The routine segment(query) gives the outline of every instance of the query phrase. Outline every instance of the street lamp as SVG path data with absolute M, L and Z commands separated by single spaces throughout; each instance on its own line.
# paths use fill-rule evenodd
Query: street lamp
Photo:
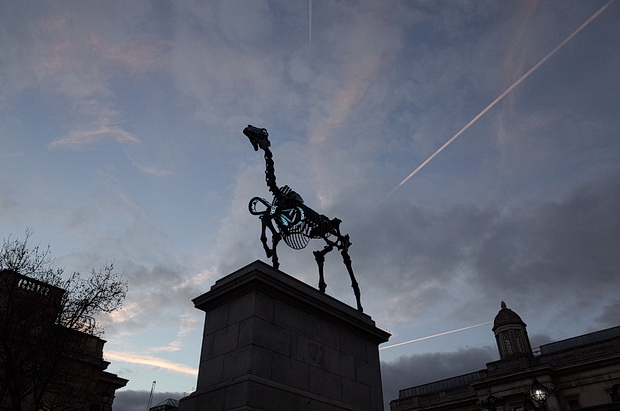
M 536 402 L 539 406 L 543 405 L 543 408 L 546 408 L 545 404 L 549 396 L 553 394 L 553 390 L 548 388 L 544 385 L 537 381 L 537 379 L 534 379 L 531 386 L 528 391 L 528 397 L 532 400 Z

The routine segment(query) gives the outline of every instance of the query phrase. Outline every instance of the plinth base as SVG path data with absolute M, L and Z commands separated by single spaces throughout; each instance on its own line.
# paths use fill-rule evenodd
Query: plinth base
M 196 392 L 181 400 L 179 409 L 183 411 L 226 410 L 364 410 L 381 411 L 383 404 L 378 345 L 388 340 L 390 334 L 377 328 L 370 317 L 260 261 L 257 261 L 217 281 L 210 291 L 193 300 L 195 307 L 206 312 L 201 358 Z

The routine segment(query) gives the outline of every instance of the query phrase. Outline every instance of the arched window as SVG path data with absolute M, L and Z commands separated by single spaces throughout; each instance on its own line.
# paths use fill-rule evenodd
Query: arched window
M 521 333 L 519 330 L 514 330 L 514 336 L 517 348 L 517 351 L 522 353 L 525 352 L 525 349 L 522 342 Z
M 513 350 L 512 342 L 510 337 L 510 333 L 509 331 L 505 331 L 501 334 L 503 335 L 504 344 L 506 349 L 506 353 L 509 354 L 509 355 L 514 353 L 514 348 Z

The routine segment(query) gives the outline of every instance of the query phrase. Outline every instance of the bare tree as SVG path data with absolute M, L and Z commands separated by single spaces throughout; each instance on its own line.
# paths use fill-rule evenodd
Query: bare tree
M 127 283 L 115 274 L 113 264 L 108 264 L 101 270 L 93 270 L 85 276 L 77 272 L 67 275 L 63 269 L 55 267 L 49 247 L 29 246 L 28 242 L 33 232 L 28 228 L 23 239 L 10 237 L 4 240 L 0 249 L 0 410 L 85 409 L 81 398 L 89 389 L 72 370 L 75 355 L 81 351 L 79 345 L 91 337 L 103 334 L 103 329 L 95 318 L 99 314 L 112 312 L 120 308 L 127 292 Z M 64 395 L 63 390 L 70 390 L 72 395 Z

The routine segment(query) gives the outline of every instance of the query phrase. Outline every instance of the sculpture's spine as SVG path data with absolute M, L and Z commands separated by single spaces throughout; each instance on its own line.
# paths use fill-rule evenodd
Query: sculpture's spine
M 266 178 L 266 182 L 270 192 L 272 193 L 274 197 L 279 197 L 281 193 L 276 183 L 275 169 L 274 162 L 272 158 L 272 152 L 267 148 L 264 149 L 265 153 L 266 171 L 265 169 Z

